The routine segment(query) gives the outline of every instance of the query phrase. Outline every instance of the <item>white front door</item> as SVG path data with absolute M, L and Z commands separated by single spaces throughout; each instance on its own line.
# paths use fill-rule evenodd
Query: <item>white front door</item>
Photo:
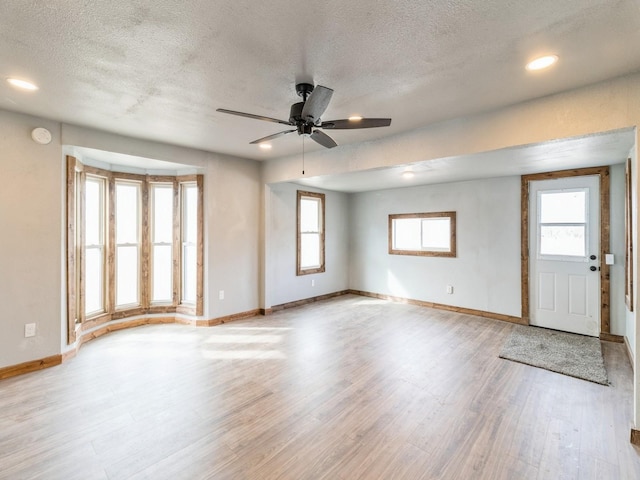
M 530 268 L 530 321 L 532 325 L 598 337 L 600 330 L 600 245 L 599 176 L 578 176 L 530 182 L 529 198 Z

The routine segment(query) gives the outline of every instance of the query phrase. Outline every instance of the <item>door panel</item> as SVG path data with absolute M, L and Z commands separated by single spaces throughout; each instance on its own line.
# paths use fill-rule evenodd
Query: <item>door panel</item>
M 530 200 L 529 253 L 531 313 L 530 324 L 538 326 L 593 336 L 599 336 L 600 313 L 599 234 L 600 227 L 599 196 L 599 176 L 579 176 L 530 182 Z

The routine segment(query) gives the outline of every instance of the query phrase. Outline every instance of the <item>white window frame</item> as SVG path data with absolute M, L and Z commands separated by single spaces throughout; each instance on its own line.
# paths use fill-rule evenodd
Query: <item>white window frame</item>
M 538 248 L 536 255 L 539 260 L 563 261 L 572 262 L 589 262 L 589 219 L 589 196 L 590 194 L 588 186 L 581 188 L 576 188 L 549 190 L 541 190 L 537 192 L 537 240 Z M 541 209 L 542 197 L 544 194 L 567 193 L 572 192 L 584 192 L 585 196 L 585 222 L 553 222 L 541 223 L 542 214 Z M 562 227 L 583 226 L 585 235 L 584 244 L 585 252 L 583 256 L 567 255 L 541 254 L 542 237 L 542 228 L 545 226 L 558 226 Z

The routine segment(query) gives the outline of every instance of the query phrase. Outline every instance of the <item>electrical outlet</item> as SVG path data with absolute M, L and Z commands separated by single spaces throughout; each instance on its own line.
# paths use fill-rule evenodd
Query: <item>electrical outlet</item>
M 313 278 L 311 281 L 311 285 L 312 287 L 315 286 L 315 281 Z
M 24 334 L 25 338 L 32 337 L 36 336 L 36 323 L 28 323 L 30 324 L 25 324 L 24 330 Z
M 219 300 L 224 300 L 225 296 L 225 294 L 224 290 L 220 290 L 219 293 Z
M 453 286 L 451 285 L 447 285 L 446 290 L 447 294 L 453 294 Z

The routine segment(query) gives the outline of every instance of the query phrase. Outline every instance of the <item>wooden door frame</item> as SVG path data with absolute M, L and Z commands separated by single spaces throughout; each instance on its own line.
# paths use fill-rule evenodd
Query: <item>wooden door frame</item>
M 605 340 L 614 340 L 610 332 L 610 277 L 609 266 L 604 262 L 605 254 L 609 252 L 610 232 L 610 170 L 609 166 L 587 168 L 566 170 L 526 175 L 521 176 L 521 283 L 522 319 L 525 324 L 530 325 L 529 266 L 529 193 L 530 182 L 580 176 L 590 176 L 595 175 L 599 176 L 600 190 L 599 194 L 600 200 L 600 250 L 599 255 L 600 267 L 600 288 L 601 292 L 600 305 L 600 339 Z

